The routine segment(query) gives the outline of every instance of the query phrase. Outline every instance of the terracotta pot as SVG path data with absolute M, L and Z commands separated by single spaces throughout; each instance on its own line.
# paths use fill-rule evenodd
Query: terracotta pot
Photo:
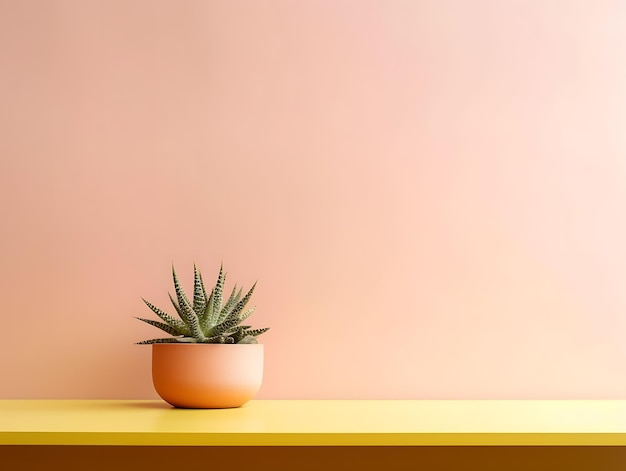
M 152 374 L 154 387 L 161 398 L 173 406 L 183 408 L 228 408 L 239 407 L 254 397 L 261 385 L 263 373 L 263 344 L 152 344 Z

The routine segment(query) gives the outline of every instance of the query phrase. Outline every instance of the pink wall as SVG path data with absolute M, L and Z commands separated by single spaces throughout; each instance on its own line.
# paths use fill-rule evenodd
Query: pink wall
M 624 398 L 626 387 L 626 8 L 622 2 L 328 0 L 152 1 L 0 0 L 0 248 L 3 339 L 0 345 L 0 398 L 155 398 L 150 379 L 150 349 L 132 343 L 159 333 L 131 317 L 150 315 L 139 296 L 166 307 L 172 261 L 189 287 L 194 259 L 212 280 L 222 259 L 233 282 L 258 283 L 254 324 L 273 328 L 261 338 L 266 347 L 266 377 L 259 398 Z

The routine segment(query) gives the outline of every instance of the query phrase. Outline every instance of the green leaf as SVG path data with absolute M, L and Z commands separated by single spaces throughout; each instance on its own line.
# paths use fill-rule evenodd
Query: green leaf
M 181 286 L 174 268 L 172 265 L 172 273 L 174 284 L 179 306 L 181 310 L 181 315 L 183 311 L 183 304 L 191 305 L 185 293 Z
M 142 341 L 135 344 L 139 345 L 148 344 L 173 343 L 197 343 L 197 340 L 191 337 L 177 337 L 175 338 L 170 337 L 166 338 L 161 338 Z
M 238 328 L 237 326 L 244 320 L 250 316 L 255 310 L 255 308 L 251 308 L 245 312 L 234 317 L 231 317 L 220 324 L 213 329 L 213 332 L 216 333 L 228 332 L 234 328 Z
M 223 321 L 231 311 L 232 309 L 241 298 L 242 289 L 240 288 L 237 294 L 236 293 L 237 285 L 236 287 L 236 283 L 226 303 L 222 309 L 219 315 L 218 319 L 216 323 L 219 323 Z
M 177 335 L 184 335 L 184 333 L 179 331 L 176 329 L 165 323 L 159 322 L 154 320 L 137 317 L 135 318 L 137 319 L 162 330 L 169 334 L 176 336 Z
M 223 265 L 221 265 L 220 270 L 216 284 L 214 289 L 214 293 L 213 304 L 208 321 L 210 325 L 215 325 L 218 321 L 218 317 L 222 307 L 222 302 L 223 290 L 226 276 L 223 272 Z
M 200 328 L 198 318 L 192 308 L 190 304 L 185 304 L 180 307 L 183 311 L 183 319 L 187 325 L 192 336 L 197 339 L 201 341 L 206 337 Z
M 251 329 L 251 326 L 247 325 L 238 325 L 228 330 L 226 333 L 232 334 L 241 331 L 248 329 Z
M 150 303 L 146 299 L 142 298 L 145 304 L 158 316 L 166 323 L 172 327 L 185 334 L 187 334 L 188 330 L 186 326 L 182 321 L 171 316 L 165 312 Z
M 269 328 L 265 328 L 255 329 L 251 330 L 251 326 L 239 326 L 235 327 L 234 331 L 230 335 L 235 339 L 235 343 L 239 343 L 240 340 L 247 336 L 256 337 L 269 330 Z
M 214 335 L 216 336 L 207 337 L 204 341 L 203 339 L 203 343 L 218 343 L 222 344 L 226 342 L 226 337 L 222 335 Z
M 270 329 L 269 327 L 265 328 L 262 328 L 250 330 L 245 333 L 253 337 L 256 337 L 262 334 Z
M 243 313 L 236 316 L 231 316 L 223 322 L 214 327 L 211 331 L 210 335 L 220 335 L 230 330 L 235 327 L 244 320 L 248 317 L 254 312 L 255 308 L 252 308 Z
M 194 263 L 194 290 L 193 309 L 198 316 L 203 316 L 207 301 L 206 294 L 200 271 L 199 271 Z
M 232 321 L 230 320 L 234 318 L 237 318 L 250 299 L 254 291 L 256 285 L 256 281 L 252 287 L 244 297 L 244 298 L 239 301 L 228 315 L 224 319 L 222 322 Z
M 251 315 L 253 314 L 256 309 L 256 307 L 252 307 L 243 313 L 238 316 L 239 318 L 239 322 L 241 322 L 246 319 Z
M 233 327 L 237 326 L 241 321 L 238 317 L 233 317 L 226 320 L 220 324 L 217 325 L 212 328 L 209 335 L 220 335 L 224 333 Z
M 168 292 L 168 295 L 171 302 L 177 313 L 182 320 L 182 314 L 181 309 L 177 302 L 174 299 L 171 294 L 171 293 Z
M 176 296 L 168 295 L 180 319 L 176 319 L 143 299 L 147 306 L 165 322 L 165 323 L 149 319 L 137 318 L 143 322 L 156 327 L 174 336 L 170 338 L 146 340 L 138 344 L 165 343 L 256 343 L 256 336 L 266 332 L 270 328 L 254 329 L 247 325 L 238 325 L 255 311 L 254 307 L 244 311 L 256 287 L 256 282 L 242 298 L 242 288 L 237 289 L 235 284 L 227 300 L 223 304 L 223 295 L 226 275 L 221 264 L 216 284 L 208 297 L 203 281 L 201 272 L 194 263 L 194 289 L 193 302 L 191 302 L 183 290 L 173 265 L 172 272 Z
M 226 332 L 234 338 L 235 342 L 236 343 L 244 337 L 245 337 L 247 333 L 246 331 L 251 328 L 251 326 L 245 325 L 244 326 L 240 325 Z
M 210 329 L 209 320 L 210 314 L 213 304 L 214 291 L 212 290 L 210 294 L 203 313 L 198 316 L 200 324 L 200 327 L 205 334 Z
M 201 341 L 206 337 L 200 328 L 198 318 L 193 308 L 181 287 L 173 266 L 172 265 L 172 270 L 175 288 L 179 305 L 181 317 L 185 323 L 187 325 L 192 336 Z

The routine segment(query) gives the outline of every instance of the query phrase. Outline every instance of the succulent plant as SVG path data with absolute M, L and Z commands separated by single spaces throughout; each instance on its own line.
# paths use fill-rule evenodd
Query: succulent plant
M 243 344 L 258 343 L 256 337 L 270 329 L 268 328 L 253 329 L 250 325 L 239 325 L 254 312 L 255 308 L 244 310 L 254 291 L 256 284 L 242 297 L 242 289 L 237 290 L 236 284 L 227 300 L 223 303 L 223 296 L 226 274 L 221 266 L 216 284 L 208 296 L 203 282 L 201 273 L 194 264 L 194 289 L 193 300 L 189 300 L 181 287 L 173 265 L 172 270 L 176 299 L 169 295 L 171 301 L 179 318 L 170 315 L 142 298 L 143 302 L 164 322 L 136 317 L 141 321 L 156 327 L 173 336 L 172 337 L 151 339 L 136 343 L 138 344 L 173 343 L 202 343 Z

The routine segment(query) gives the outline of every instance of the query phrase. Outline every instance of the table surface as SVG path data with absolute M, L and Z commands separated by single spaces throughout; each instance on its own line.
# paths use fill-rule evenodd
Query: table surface
M 0 445 L 132 445 L 155 446 L 277 446 L 296 445 L 329 446 L 484 445 L 626 445 L 626 401 L 612 400 L 521 401 L 517 400 L 253 400 L 239 408 L 206 410 L 176 409 L 161 401 L 137 400 L 0 400 Z

